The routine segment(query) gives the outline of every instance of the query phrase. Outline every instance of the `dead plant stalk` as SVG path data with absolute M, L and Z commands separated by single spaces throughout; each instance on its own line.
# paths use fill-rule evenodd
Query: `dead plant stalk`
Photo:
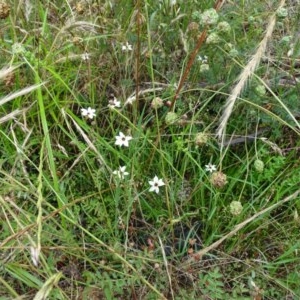
M 236 101 L 239 97 L 246 86 L 251 77 L 259 65 L 262 58 L 266 50 L 268 42 L 271 38 L 276 22 L 276 12 L 274 12 L 270 18 L 266 31 L 264 38 L 261 41 L 256 52 L 240 74 L 237 80 L 237 83 L 233 89 L 226 102 L 224 110 L 220 120 L 220 124 L 217 130 L 217 137 L 223 141 L 226 133 L 226 126 L 229 119 L 231 115 Z M 282 0 L 278 8 L 279 9 L 283 7 L 285 3 L 285 0 Z

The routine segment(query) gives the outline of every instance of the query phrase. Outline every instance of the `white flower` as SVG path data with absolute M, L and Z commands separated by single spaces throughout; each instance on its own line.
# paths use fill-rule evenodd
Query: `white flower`
M 159 191 L 159 187 L 164 186 L 165 184 L 162 179 L 159 179 L 155 174 L 155 176 L 152 181 L 149 181 L 150 186 L 151 186 L 149 190 L 151 192 L 153 191 L 157 193 L 158 195 Z
M 31 246 L 30 248 L 31 258 L 34 265 L 35 266 L 37 267 L 39 262 L 40 249 L 37 247 L 35 247 Z
M 122 178 L 123 180 L 125 176 L 129 175 L 129 173 L 124 170 L 126 170 L 126 166 L 121 167 L 120 165 L 119 169 L 114 171 L 113 174 L 118 176 L 118 178 L 122 180 Z
M 81 59 L 84 61 L 88 61 L 90 58 L 90 57 L 89 53 L 85 52 L 85 53 L 81 55 Z
M 126 52 L 131 51 L 133 50 L 132 45 L 130 45 L 127 41 L 125 45 L 124 43 L 122 46 L 122 51 Z
M 211 173 L 215 171 L 216 171 L 216 166 L 210 163 L 206 165 L 205 166 L 205 170 Z
M 108 107 L 111 108 L 120 108 L 121 106 L 121 101 L 118 101 L 116 97 L 115 96 L 113 100 L 109 100 L 109 104 Z
M 206 64 L 208 61 L 208 57 L 206 55 L 202 57 L 200 54 L 197 58 L 197 60 L 201 63 Z
M 81 111 L 81 115 L 90 119 L 92 119 L 96 116 L 95 111 L 96 113 L 96 110 L 91 108 L 92 107 L 88 107 L 87 109 L 82 108 Z
M 115 145 L 117 145 L 121 147 L 123 146 L 128 147 L 129 145 L 129 141 L 133 138 L 130 136 L 126 136 L 121 132 L 119 132 L 119 136 L 116 136 L 116 140 Z

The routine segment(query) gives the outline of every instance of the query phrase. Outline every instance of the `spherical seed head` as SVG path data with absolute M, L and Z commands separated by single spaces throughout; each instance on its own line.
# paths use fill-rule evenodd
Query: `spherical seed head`
M 7 18 L 10 12 L 10 6 L 6 1 L 2 1 L 0 0 L 0 19 L 4 19 Z
M 205 63 L 201 64 L 199 71 L 200 69 L 200 73 L 204 73 L 209 71 L 209 65 Z
M 232 201 L 230 204 L 230 211 L 232 215 L 236 216 L 240 214 L 242 212 L 243 208 L 241 202 L 237 201 Z
M 192 22 L 190 23 L 189 23 L 188 27 L 188 31 L 194 32 L 192 31 L 198 31 L 199 29 L 199 24 L 196 22 Z
M 259 96 L 263 97 L 263 95 L 264 97 L 266 93 L 266 89 L 264 85 L 258 85 L 257 87 L 256 85 L 255 91 L 258 95 Z
M 212 8 L 203 12 L 200 17 L 200 23 L 205 26 L 206 25 L 212 25 L 217 23 L 219 16 L 216 10 Z
M 202 146 L 207 144 L 208 140 L 208 136 L 207 134 L 203 132 L 198 132 L 200 133 L 197 133 L 195 137 L 195 141 L 194 141 L 197 147 L 198 146 Z
M 221 40 L 218 34 L 214 32 L 210 33 L 212 34 L 209 34 L 206 40 L 206 43 L 209 44 L 218 44 Z
M 229 23 L 225 21 L 221 21 L 223 22 L 219 22 L 217 26 L 217 28 L 218 32 L 223 33 L 229 33 L 231 29 L 231 27 Z
M 160 97 L 156 97 L 152 100 L 151 104 L 151 108 L 156 109 L 160 108 L 164 105 L 163 101 Z
M 264 162 L 262 160 L 258 159 L 256 159 L 254 163 L 254 167 L 257 172 L 262 173 L 264 170 Z
M 165 118 L 165 121 L 167 125 L 174 124 L 178 119 L 178 117 L 176 113 L 172 112 L 168 112 Z
M 223 188 L 227 183 L 227 176 L 223 173 L 219 171 L 217 172 L 212 173 L 211 178 L 210 176 L 210 181 L 213 186 L 220 189 L 221 188 Z
M 189 24 L 187 28 L 187 31 L 190 36 L 196 38 L 198 36 L 199 32 L 199 24 L 196 22 L 193 22 L 189 23 Z

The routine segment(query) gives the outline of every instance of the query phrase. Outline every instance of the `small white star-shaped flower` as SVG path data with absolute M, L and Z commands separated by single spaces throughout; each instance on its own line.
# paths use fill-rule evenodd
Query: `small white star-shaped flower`
M 116 140 L 115 145 L 122 147 L 123 146 L 128 147 L 129 145 L 129 141 L 133 138 L 130 136 L 126 136 L 121 132 L 120 131 L 118 136 L 116 136 Z
M 124 170 L 126 170 L 126 166 L 121 167 L 120 165 L 119 169 L 114 171 L 113 174 L 118 176 L 119 179 L 123 180 L 125 176 L 129 175 L 129 173 Z
M 159 187 L 164 186 L 165 184 L 162 179 L 159 179 L 155 174 L 155 176 L 152 181 L 149 181 L 150 186 L 151 186 L 149 190 L 151 192 L 153 191 L 157 193 L 158 195 L 159 191 Z
M 205 170 L 211 173 L 217 170 L 215 165 L 214 165 L 210 163 L 206 165 L 205 166 Z
M 81 59 L 84 61 L 88 61 L 90 58 L 90 57 L 89 53 L 86 52 L 81 55 Z
M 130 45 L 127 41 L 125 45 L 124 43 L 122 46 L 122 51 L 126 52 L 131 51 L 133 50 L 132 45 Z
M 116 97 L 115 96 L 113 100 L 109 100 L 109 104 L 108 105 L 109 108 L 120 108 L 121 106 L 121 101 L 118 101 Z
M 96 116 L 95 111 L 96 113 L 96 110 L 91 108 L 91 107 L 86 108 L 88 109 L 82 108 L 81 111 L 81 115 L 90 119 L 92 119 Z
M 200 54 L 197 58 L 197 59 L 200 63 L 207 64 L 208 60 L 208 57 L 206 55 L 202 57 Z

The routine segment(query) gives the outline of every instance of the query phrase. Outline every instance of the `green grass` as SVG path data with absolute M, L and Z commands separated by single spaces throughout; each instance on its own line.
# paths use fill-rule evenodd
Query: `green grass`
M 297 34 L 300 12 L 295 1 L 285 1 L 286 17 L 275 11 L 284 3 L 278 1 L 270 7 L 262 1 L 239 1 L 229 2 L 218 8 L 218 21 L 208 26 L 203 26 L 203 12 L 215 6 L 214 1 L 135 1 L 48 1 L 11 1 L 0 1 L 1 30 L 0 85 L 0 208 L 0 299 L 288 299 L 299 299 L 300 292 L 299 255 L 299 174 L 299 49 Z M 125 147 L 114 144 L 120 132 L 132 138 Z M 149 190 L 155 175 L 160 180 L 159 194 Z M 81 110 L 89 107 L 96 110 L 93 118 L 84 117 Z M 208 43 L 212 33 L 219 33 L 219 41 L 215 44 Z M 120 108 L 108 108 L 114 98 L 121 102 Z M 4 2 L 10 5 L 10 15 L 4 17 Z M 212 174 L 206 169 L 209 163 L 217 169 Z M 229 99 L 233 99 L 233 109 L 227 111 Z M 220 32 L 225 25 L 227 21 L 231 30 Z M 197 43 L 201 35 L 208 38 L 201 44 Z M 126 167 L 124 174 L 119 178 L 120 167 Z M 133 47 L 123 50 L 127 43 Z

